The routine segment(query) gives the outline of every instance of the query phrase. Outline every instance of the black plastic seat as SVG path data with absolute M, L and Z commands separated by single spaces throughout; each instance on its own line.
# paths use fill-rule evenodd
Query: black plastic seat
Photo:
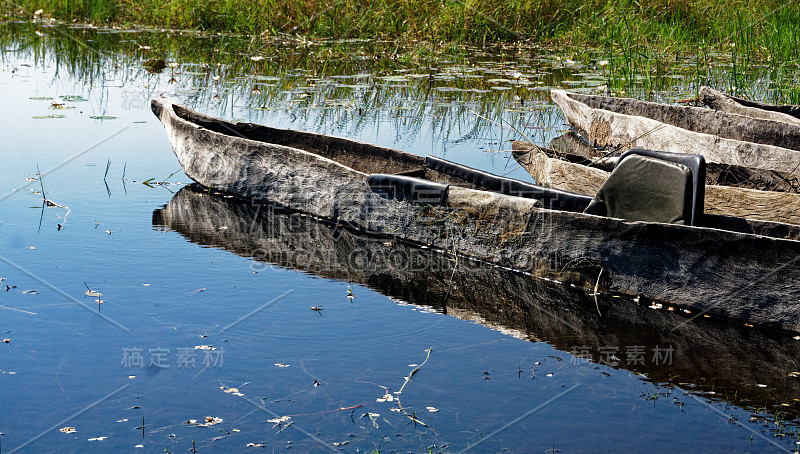
M 704 207 L 705 173 L 705 161 L 703 156 L 642 149 L 633 149 L 623 154 L 619 159 L 613 171 L 585 211 L 586 213 L 632 220 L 658 222 L 681 223 L 689 225 L 697 225 L 702 218 Z

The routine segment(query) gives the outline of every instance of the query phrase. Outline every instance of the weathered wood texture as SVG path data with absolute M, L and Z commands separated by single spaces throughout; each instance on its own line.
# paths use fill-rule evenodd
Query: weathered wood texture
M 705 194 L 705 213 L 715 214 L 767 221 L 800 224 L 800 194 L 781 192 L 774 192 L 715 185 L 706 185 Z M 608 177 L 610 172 L 548 156 L 545 151 L 524 142 L 514 142 L 512 146 L 515 158 L 533 177 L 538 184 L 587 195 L 595 194 Z
M 632 345 L 644 346 L 647 352 L 669 345 L 674 348 L 674 361 L 669 369 L 650 361 L 635 363 L 620 361 L 618 366 L 646 374 L 653 382 L 692 383 L 700 390 L 725 389 L 740 402 L 749 400 L 754 406 L 769 401 L 786 402 L 800 394 L 800 380 L 789 377 L 789 373 L 800 369 L 800 344 L 789 336 L 725 323 L 703 317 L 687 323 L 688 316 L 680 311 L 652 310 L 643 298 L 634 304 L 630 299 L 601 295 L 596 298 L 565 285 L 554 285 L 524 274 L 469 260 L 454 261 L 447 255 L 394 242 L 387 245 L 385 239 L 361 234 L 305 216 L 283 214 L 233 199 L 220 197 L 188 186 L 181 189 L 166 205 L 153 213 L 153 227 L 173 230 L 195 244 L 224 249 L 253 260 L 253 268 L 272 266 L 288 267 L 329 279 L 339 279 L 364 285 L 396 300 L 437 308 L 446 314 L 482 324 L 519 338 L 548 343 L 565 352 L 573 351 L 577 346 L 588 348 L 597 362 L 608 361 L 601 356 L 604 349 L 615 348 L 622 354 Z M 767 388 L 755 387 L 753 383 L 767 384 Z
M 672 152 L 702 154 L 707 161 L 796 174 L 800 160 L 800 128 L 780 122 L 755 119 L 739 115 L 719 113 L 706 109 L 678 106 L 668 106 L 629 99 L 611 98 L 569 93 L 562 90 L 551 90 L 552 100 L 561 107 L 569 124 L 579 133 L 592 140 L 596 146 L 617 148 L 621 151 L 637 147 Z
M 594 195 L 608 177 L 608 172 L 604 170 L 570 162 L 566 160 L 553 157 L 538 147 L 533 147 L 528 143 L 514 141 L 512 145 L 513 156 L 522 167 L 530 173 L 536 183 L 545 186 L 569 191 L 581 194 Z
M 705 198 L 705 212 L 715 214 L 776 222 L 800 224 L 800 194 L 764 191 L 707 184 Z M 551 187 L 584 194 L 595 194 L 610 174 L 603 170 L 569 162 L 558 158 L 552 158 L 539 151 L 518 151 L 514 155 L 517 160 L 534 178 L 540 184 Z
M 729 113 L 742 115 L 754 118 L 783 122 L 795 125 L 800 126 L 800 106 L 784 105 L 770 105 L 734 97 L 708 87 L 702 86 L 699 93 L 701 102 L 716 110 Z
M 556 274 L 591 264 L 602 270 L 610 290 L 691 308 L 700 313 L 706 313 L 800 332 L 800 229 L 786 225 L 730 220 L 720 224 L 750 232 L 772 233 L 773 237 L 709 228 L 637 222 L 538 208 L 536 201 L 454 186 L 448 187 L 448 206 L 413 206 L 405 202 L 383 199 L 369 189 L 365 175 L 332 160 L 302 150 L 234 137 L 195 125 L 176 115 L 172 105 L 155 99 L 153 109 L 164 125 L 175 153 L 188 176 L 200 184 L 256 201 L 273 201 L 293 209 L 360 228 L 365 231 L 396 236 L 410 242 L 539 275 Z M 586 276 L 584 282 L 593 284 L 596 276 Z
M 737 165 L 706 162 L 706 184 L 736 187 L 769 191 L 800 193 L 800 175 L 796 173 L 791 175 L 784 173 L 768 170 L 750 168 Z M 553 157 L 558 157 L 570 162 L 581 164 L 608 171 L 612 171 L 620 154 L 611 150 L 603 150 L 591 147 L 587 140 L 570 131 L 550 141 L 550 147 L 554 152 L 548 156 Z

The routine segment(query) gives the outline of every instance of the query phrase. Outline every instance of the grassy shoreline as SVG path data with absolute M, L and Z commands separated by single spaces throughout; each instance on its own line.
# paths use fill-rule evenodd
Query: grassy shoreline
M 268 35 L 291 33 L 313 38 L 387 38 L 405 41 L 424 41 L 471 44 L 522 41 L 546 42 L 575 46 L 607 46 L 621 43 L 649 48 L 681 50 L 689 48 L 742 45 L 755 55 L 766 58 L 797 59 L 800 48 L 800 2 L 781 0 L 670 0 L 666 2 L 651 0 L 591 0 L 587 2 L 572 0 L 509 0 L 502 2 L 483 0 L 316 0 L 169 0 L 165 2 L 152 0 L 4 0 L 0 9 L 6 17 L 33 19 L 35 10 L 43 10 L 42 16 L 60 20 L 131 26 L 135 25 Z
M 400 58 L 431 60 L 433 67 L 438 55 L 461 55 L 466 47 L 494 48 L 493 52 L 535 55 L 554 51 L 567 57 L 603 66 L 610 92 L 646 97 L 663 88 L 666 77 L 688 73 L 697 87 L 718 79 L 723 85 L 718 87 L 739 95 L 755 94 L 774 103 L 800 104 L 800 26 L 800 0 L 783 3 L 779 0 L 731 0 L 669 0 L 665 3 L 652 0 L 590 0 L 586 3 L 570 0 L 509 0 L 502 2 L 483 0 L 330 0 L 326 2 L 293 0 L 168 0 L 162 4 L 152 0 L 0 0 L 0 18 L 47 23 L 86 23 L 130 29 L 151 28 L 221 36 L 245 35 L 255 49 L 286 40 L 307 43 L 322 40 L 356 38 L 391 42 L 407 50 Z

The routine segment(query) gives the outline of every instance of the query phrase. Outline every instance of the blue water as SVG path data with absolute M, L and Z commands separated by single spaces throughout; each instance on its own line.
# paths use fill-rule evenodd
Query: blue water
M 0 337 L 11 340 L 0 346 L 0 440 L 3 452 L 165 452 L 227 452 L 373 452 L 564 452 L 774 452 L 797 449 L 796 427 L 787 416 L 785 436 L 777 437 L 773 416 L 758 418 L 758 405 L 775 404 L 777 396 L 737 407 L 732 397 L 709 393 L 714 381 L 699 384 L 696 370 L 679 370 L 671 381 L 672 368 L 654 364 L 646 327 L 624 342 L 646 344 L 650 378 L 621 363 L 607 365 L 584 361 L 569 353 L 570 348 L 609 334 L 613 325 L 601 325 L 574 338 L 538 337 L 549 328 L 525 320 L 526 329 L 485 320 L 497 313 L 431 309 L 444 301 L 397 296 L 415 288 L 379 292 L 380 284 L 328 278 L 325 273 L 257 262 L 220 244 L 195 243 L 175 229 L 153 224 L 153 213 L 168 203 L 189 180 L 180 170 L 160 123 L 149 110 L 148 99 L 163 94 L 215 115 L 344 135 L 421 154 L 435 153 L 497 174 L 510 171 L 509 154 L 479 151 L 509 148 L 504 141 L 514 135 L 494 125 L 472 138 L 458 121 L 446 137 L 432 117 L 406 126 L 388 110 L 366 124 L 349 110 L 336 120 L 248 108 L 242 97 L 220 106 L 200 95 L 182 93 L 190 83 L 187 75 L 170 85 L 170 74 L 146 75 L 110 68 L 90 84 L 48 56 L 35 61 L 29 53 L 4 51 L 0 76 L 0 143 L 3 155 L 0 177 Z M 400 394 L 402 405 L 416 421 L 397 411 L 398 401 L 376 401 L 401 389 L 412 370 L 426 360 Z M 88 100 L 63 104 L 71 109 L 49 109 L 51 101 L 30 98 L 80 95 Z M 476 303 L 491 306 L 497 294 L 487 286 Z M 702 370 L 703 355 L 692 351 L 693 367 Z M 102 293 L 102 305 L 86 293 L 87 287 Z M 165 185 L 144 185 L 145 180 L 161 181 L 177 170 Z M 776 392 L 782 399 L 795 388 L 790 383 Z M 41 186 L 55 206 L 42 206 Z M 208 417 L 223 420 L 207 427 L 198 426 Z M 784 376 L 764 376 L 765 382 L 787 381 Z M 280 424 L 267 421 L 280 416 L 291 416 Z M 66 118 L 36 119 L 32 117 L 53 114 Z M 708 327 L 714 335 L 730 328 Z M 757 388 L 757 383 L 745 382 L 741 389 Z M 89 118 L 98 115 L 118 117 L 102 120 Z M 517 169 L 512 176 L 530 179 Z M 697 385 L 703 393 L 687 394 Z M 225 226 L 212 226 L 210 236 Z M 694 381 L 679 385 L 685 375 Z

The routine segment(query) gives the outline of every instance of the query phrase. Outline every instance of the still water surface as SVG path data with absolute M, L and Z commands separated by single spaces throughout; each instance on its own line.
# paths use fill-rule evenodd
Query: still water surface
M 507 140 L 524 134 L 543 144 L 563 131 L 563 120 L 547 98 L 547 86 L 564 85 L 592 91 L 603 81 L 602 66 L 544 53 L 471 50 L 455 58 L 423 58 L 390 45 L 358 42 L 320 45 L 291 41 L 255 46 L 248 39 L 183 37 L 151 32 L 127 33 L 5 24 L 0 80 L 2 160 L 0 214 L 0 337 L 10 340 L 0 346 L 0 441 L 4 452 L 84 451 L 201 452 L 634 452 L 794 452 L 800 439 L 796 421 L 800 343 L 787 335 L 712 320 L 690 321 L 680 315 L 608 295 L 596 300 L 574 289 L 466 261 L 456 264 L 437 254 L 355 234 L 301 216 L 266 210 L 196 190 L 180 169 L 160 124 L 148 109 L 150 97 L 167 96 L 211 115 L 347 136 L 424 155 L 433 154 L 491 172 L 531 180 L 510 159 Z M 172 65 L 154 74 L 142 62 L 162 56 Z M 674 100 L 692 87 L 673 84 L 658 96 Z

